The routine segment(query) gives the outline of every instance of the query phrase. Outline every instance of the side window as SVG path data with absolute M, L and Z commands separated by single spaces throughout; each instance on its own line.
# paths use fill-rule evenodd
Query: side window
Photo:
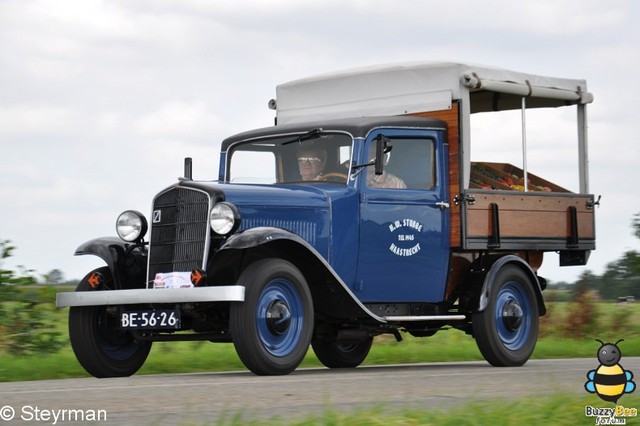
M 373 188 L 412 189 L 430 190 L 435 187 L 435 147 L 433 139 L 423 138 L 390 138 L 391 150 L 386 154 L 384 171 L 382 175 L 376 176 L 372 165 L 367 168 L 367 186 Z M 374 143 L 372 143 L 369 152 L 374 156 Z

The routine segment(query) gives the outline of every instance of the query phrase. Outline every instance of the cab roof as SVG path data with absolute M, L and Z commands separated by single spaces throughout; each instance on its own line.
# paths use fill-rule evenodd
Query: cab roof
M 231 144 L 236 142 L 265 137 L 292 134 L 304 134 L 316 129 L 321 129 L 324 131 L 342 131 L 350 134 L 355 138 L 365 138 L 372 130 L 383 127 L 386 128 L 413 128 L 446 130 L 446 124 L 439 120 L 435 119 L 410 116 L 391 116 L 389 117 L 366 117 L 320 121 L 301 122 L 285 125 L 280 125 L 253 130 L 234 135 L 223 140 L 221 147 L 221 152 L 226 152 Z

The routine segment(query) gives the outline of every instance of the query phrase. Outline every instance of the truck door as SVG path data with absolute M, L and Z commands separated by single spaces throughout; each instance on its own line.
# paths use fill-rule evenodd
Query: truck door
M 442 130 L 414 130 L 382 129 L 369 135 L 361 151 L 363 163 L 375 157 L 375 140 L 380 133 L 387 138 L 391 149 L 385 156 L 384 175 L 375 175 L 374 166 L 367 166 L 358 176 L 361 193 L 360 204 L 361 208 L 359 254 L 354 292 L 364 303 L 393 302 L 438 302 L 443 300 L 448 267 L 450 246 L 449 237 L 448 176 L 446 172 L 447 145 L 443 143 L 446 133 Z

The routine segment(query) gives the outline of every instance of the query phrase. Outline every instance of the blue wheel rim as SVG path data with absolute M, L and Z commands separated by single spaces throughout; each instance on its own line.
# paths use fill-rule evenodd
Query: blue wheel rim
M 498 336 L 504 347 L 510 350 L 515 351 L 522 349 L 529 340 L 532 328 L 531 315 L 531 302 L 529 297 L 520 284 L 513 282 L 508 282 L 502 287 L 497 296 L 494 314 L 496 327 Z M 513 315 L 510 317 L 505 315 L 506 312 L 514 313 L 514 311 L 518 313 L 519 320 L 515 320 Z
M 257 304 L 256 321 L 258 336 L 265 350 L 273 356 L 282 357 L 289 355 L 297 348 L 302 334 L 304 319 L 304 308 L 300 295 L 292 283 L 285 279 L 279 278 L 269 282 L 264 288 L 260 296 Z

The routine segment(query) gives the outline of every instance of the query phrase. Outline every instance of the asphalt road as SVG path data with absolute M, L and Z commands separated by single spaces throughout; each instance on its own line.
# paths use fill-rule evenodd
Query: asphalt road
M 533 360 L 518 368 L 494 368 L 484 362 L 434 363 L 389 366 L 361 367 L 351 370 L 307 369 L 299 370 L 288 376 L 260 377 L 247 372 L 207 373 L 142 376 L 114 379 L 77 379 L 0 383 L 0 426 L 11 424 L 69 424 L 82 413 L 88 419 L 93 414 L 104 420 L 90 424 L 116 424 L 139 425 L 213 423 L 223 415 L 228 420 L 238 413 L 248 420 L 279 416 L 286 418 L 304 418 L 313 414 L 322 414 L 326 409 L 347 410 L 383 405 L 386 409 L 421 408 L 440 408 L 463 409 L 466 402 L 552 394 L 556 392 L 585 395 L 586 372 L 599 366 L 596 357 L 583 359 Z M 636 384 L 640 375 L 640 357 L 622 357 L 621 366 L 635 373 Z M 594 394 L 594 404 L 603 403 Z M 13 421 L 6 421 L 13 414 Z

